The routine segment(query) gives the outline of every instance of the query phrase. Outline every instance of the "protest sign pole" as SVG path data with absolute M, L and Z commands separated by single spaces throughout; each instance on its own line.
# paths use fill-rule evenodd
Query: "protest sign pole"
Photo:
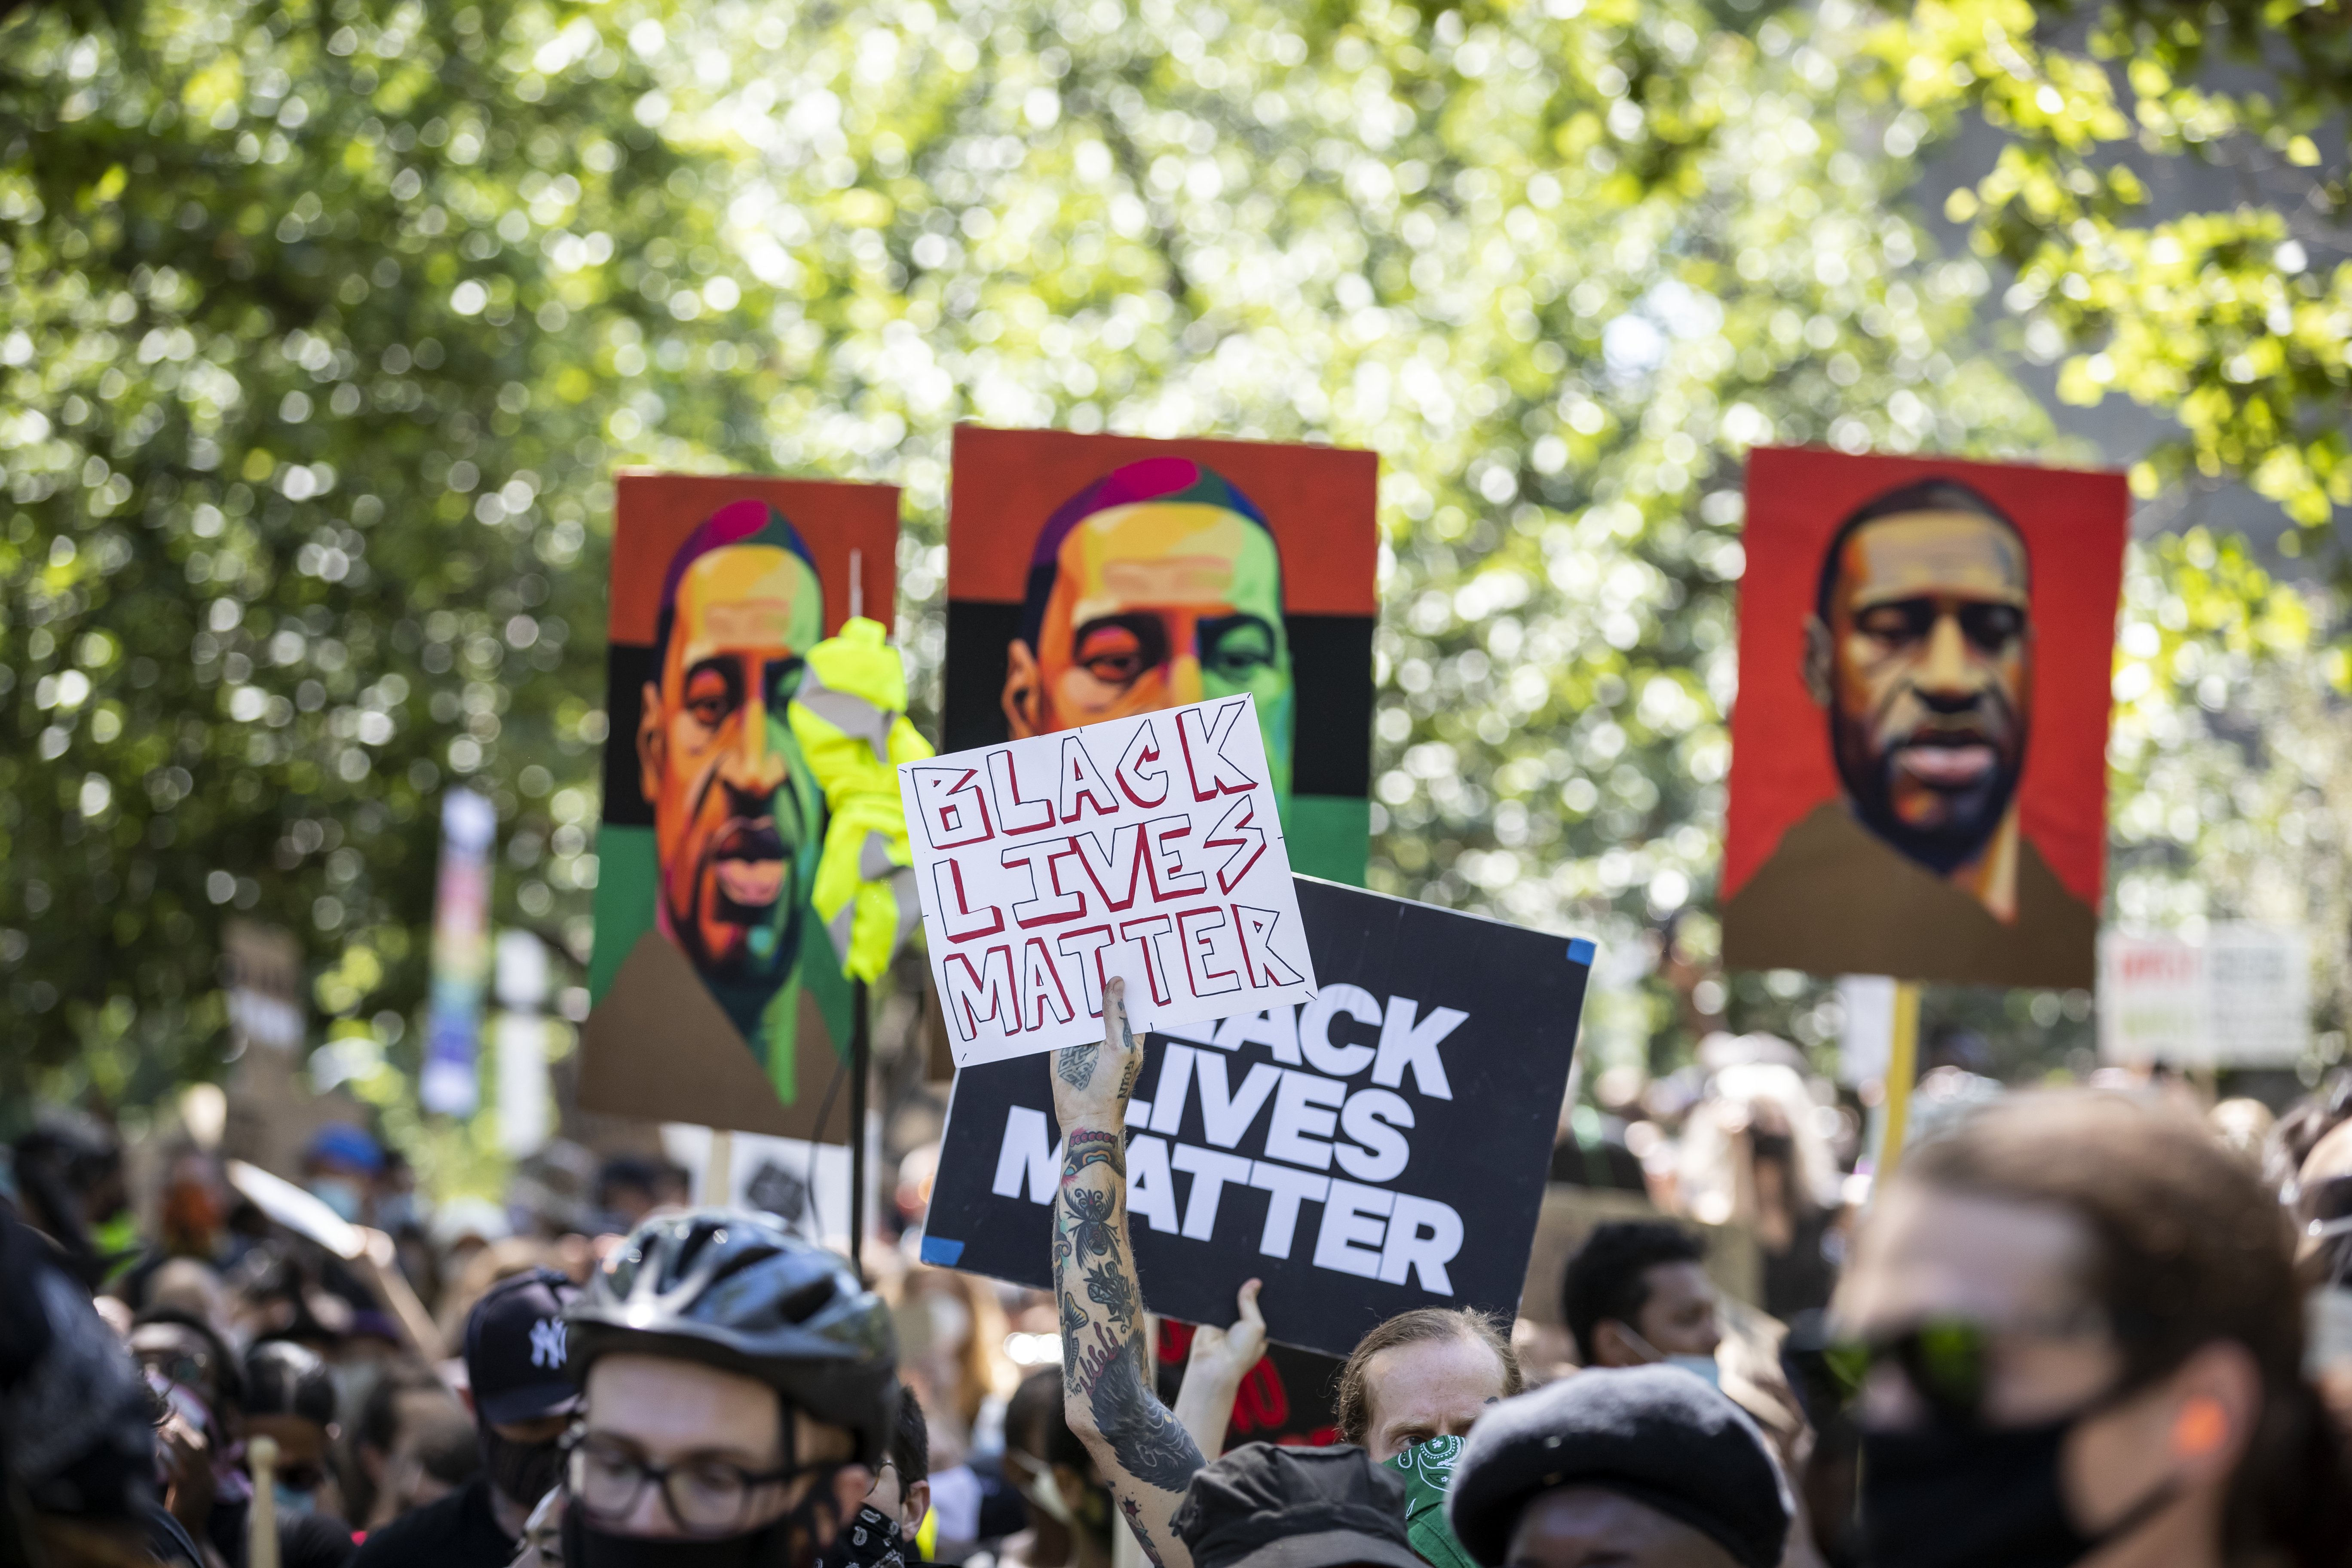
M 870 1022 L 867 983 L 860 979 L 853 981 L 849 1114 L 851 1186 L 849 1200 L 849 1258 L 862 1285 L 866 1280 L 863 1259 L 866 1173 L 866 1127 L 871 1060 Z
M 1885 1118 L 1879 1152 L 1873 1173 L 1873 1195 L 1880 1191 L 1898 1163 L 1906 1131 L 1908 1100 L 1916 1076 L 1919 994 L 1917 982 L 1901 981 L 1895 985 L 1893 1032 L 1885 1084 Z

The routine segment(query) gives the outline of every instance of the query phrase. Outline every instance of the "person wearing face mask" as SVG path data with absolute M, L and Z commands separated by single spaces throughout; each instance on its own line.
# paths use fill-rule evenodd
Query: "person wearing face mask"
M 353 1568 L 503 1568 L 514 1556 L 530 1510 L 559 1482 L 563 1461 L 559 1444 L 580 1402 L 570 1363 L 570 1334 L 563 1313 L 579 1291 L 566 1276 L 542 1268 L 501 1279 L 477 1302 L 466 1320 L 464 1355 L 483 1470 L 464 1486 L 371 1533 L 362 1546 Z
M 272 1479 L 281 1568 L 343 1568 L 355 1551 L 351 1528 L 334 1512 L 341 1504 L 329 1462 L 338 1430 L 334 1421 L 336 1388 L 328 1366 L 312 1352 L 289 1342 L 270 1342 L 253 1348 L 245 1360 L 243 1422 L 247 1443 L 265 1435 L 276 1441 L 278 1455 Z
M 1832 1310 L 1846 1342 L 1830 1353 L 1855 1399 L 1863 1432 L 1861 1505 L 1864 1558 L 1876 1568 L 1933 1568 L 1998 1562 L 2005 1568 L 2217 1568 L 2224 1563 L 2342 1563 L 2352 1546 L 2352 1495 L 2337 1438 L 2303 1376 L 2304 1326 L 2286 1217 L 2252 1173 L 2187 1112 L 2156 1102 L 2094 1090 L 2023 1095 L 1982 1110 L 1947 1136 L 1911 1151 L 1874 1206 Z
M 568 1442 L 564 1485 L 532 1517 L 516 1568 L 900 1568 L 899 1522 L 866 1501 L 887 1455 L 901 1395 L 890 1311 L 838 1256 L 787 1232 L 769 1215 L 705 1207 L 647 1220 L 618 1244 L 566 1312 L 570 1371 L 584 1393 L 579 1426 Z
M 375 1185 L 385 1166 L 383 1150 L 374 1138 L 357 1126 L 343 1122 L 331 1122 L 320 1128 L 304 1150 L 301 1167 L 306 1186 L 341 1217 L 352 1224 L 373 1224 L 373 1201 Z
M 1657 1363 L 1675 1366 L 1717 1387 L 1721 1384 L 1716 1353 L 1722 1340 L 1714 1286 L 1704 1270 L 1705 1247 L 1700 1241 L 1670 1221 L 1614 1221 L 1597 1226 L 1567 1266 L 1562 1287 L 1563 1316 L 1583 1365 L 1590 1367 L 1629 1367 Z

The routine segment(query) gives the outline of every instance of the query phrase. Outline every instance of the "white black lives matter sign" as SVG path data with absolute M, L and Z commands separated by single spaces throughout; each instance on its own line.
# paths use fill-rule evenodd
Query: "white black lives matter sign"
M 1099 1040 L 1106 980 L 1123 977 L 1135 1026 L 1173 1026 L 1307 999 L 1315 984 L 1253 699 L 1244 696 L 1168 710 L 905 764 L 898 771 L 932 973 L 959 1068 Z
M 1230 1322 L 1239 1285 L 1257 1276 L 1271 1337 L 1285 1343 L 1344 1357 L 1365 1330 L 1397 1312 L 1431 1304 L 1517 1311 L 1572 1057 L 1593 944 L 1300 877 L 1295 885 L 1320 988 L 1306 1001 L 1152 1033 L 1127 1122 L 1130 1223 L 1142 1297 L 1152 1311 L 1193 1322 Z M 1022 1058 L 968 1067 L 958 1073 L 921 1249 L 923 1261 L 1050 1289 L 1051 1205 L 1060 1170 L 1047 1060 Z

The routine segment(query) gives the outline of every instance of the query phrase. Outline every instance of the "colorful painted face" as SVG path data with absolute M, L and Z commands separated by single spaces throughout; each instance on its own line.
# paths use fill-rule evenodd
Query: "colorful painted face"
M 785 709 L 801 679 L 803 654 L 822 637 L 822 598 L 815 574 L 801 557 L 776 546 L 745 544 L 714 550 L 693 562 L 680 578 L 658 686 L 648 685 L 638 739 L 644 790 L 656 816 L 662 927 L 683 948 L 747 1036 L 793 966 L 804 855 L 817 847 L 820 801 L 789 731 Z
M 1942 874 L 1974 859 L 1998 830 L 2015 795 L 2030 726 L 2032 669 L 2026 555 L 2019 536 L 1993 519 L 1965 511 L 1920 511 L 1886 516 L 1858 528 L 1843 544 L 1826 629 L 1832 737 L 1839 771 L 1861 818 L 1893 847 Z
M 1292 672 L 1282 613 L 1280 562 L 1266 530 L 1224 507 L 1193 502 L 1147 501 L 1113 507 L 1087 518 L 1073 528 L 1058 552 L 1056 578 L 1034 651 L 1017 644 L 1004 704 L 1016 738 L 1245 692 L 1255 696 L 1275 789 L 1286 796 L 1291 774 Z

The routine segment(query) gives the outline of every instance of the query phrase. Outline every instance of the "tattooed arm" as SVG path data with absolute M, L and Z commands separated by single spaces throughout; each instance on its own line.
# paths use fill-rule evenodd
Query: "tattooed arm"
M 1132 1262 L 1127 1212 L 1124 1121 L 1128 1100 L 1141 1067 L 1142 1050 L 1125 1020 L 1122 984 L 1114 979 L 1105 990 L 1106 1042 L 1058 1051 L 1054 1065 L 1055 1106 L 1066 1142 L 1055 1209 L 1054 1261 L 1062 1329 L 1065 1415 L 1072 1431 L 1084 1441 L 1149 1559 L 1159 1568 L 1191 1568 L 1191 1558 L 1168 1524 L 1193 1475 L 1204 1463 L 1198 1446 L 1155 1394 Z

